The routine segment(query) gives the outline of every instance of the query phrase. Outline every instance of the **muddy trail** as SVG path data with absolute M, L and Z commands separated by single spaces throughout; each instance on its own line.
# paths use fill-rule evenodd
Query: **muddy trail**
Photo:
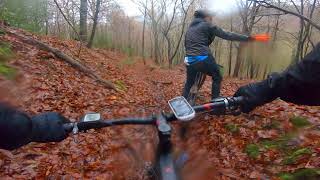
M 10 34 L 1 34 L 0 41 L 10 44 L 15 56 L 7 63 L 18 71 L 13 81 L 0 76 L 1 99 L 6 100 L 32 115 L 43 112 L 56 111 L 76 122 L 86 112 L 100 112 L 104 119 L 147 116 L 162 110 L 168 110 L 167 101 L 172 98 L 181 94 L 182 89 L 185 78 L 185 71 L 183 66 L 178 66 L 171 70 L 160 68 L 150 64 L 145 66 L 139 58 L 128 57 L 118 52 L 100 49 L 87 49 L 83 47 L 79 58 L 81 62 L 92 69 L 103 78 L 111 81 L 119 88 L 119 92 L 107 89 L 59 59 L 52 54 L 25 43 Z M 263 107 L 259 108 L 249 115 L 244 114 L 236 117 L 202 115 L 192 122 L 187 142 L 182 143 L 177 135 L 179 124 L 174 124 L 174 140 L 176 156 L 183 151 L 188 152 L 189 158 L 182 171 L 184 179 L 278 179 L 283 172 L 292 173 L 297 170 L 303 168 L 315 169 L 320 167 L 320 107 L 297 106 L 278 100 Z M 62 142 L 45 144 L 32 143 L 20 149 L 13 151 L 0 150 L 0 177 L 6 179 L 149 179 L 150 169 L 153 160 L 157 141 L 157 135 L 154 127 L 142 126 L 109 127 L 102 130 L 94 130 L 74 136 L 71 136 Z M 62 51 L 71 56 L 75 56 L 79 48 L 79 43 L 74 41 L 62 41 L 57 38 L 36 36 L 20 30 L 15 31 L 42 41 Z M 238 87 L 252 81 L 226 78 L 223 83 L 222 95 L 231 97 Z M 201 91 L 201 97 L 198 101 L 203 103 L 210 100 L 210 84 L 211 79 L 207 78 L 205 85 Z

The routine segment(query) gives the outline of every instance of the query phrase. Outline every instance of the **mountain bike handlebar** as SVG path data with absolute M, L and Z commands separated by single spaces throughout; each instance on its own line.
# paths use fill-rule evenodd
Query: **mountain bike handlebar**
M 158 116 L 154 115 L 146 118 L 130 118 L 114 120 L 101 120 L 86 122 L 80 122 L 65 124 L 64 127 L 67 132 L 72 132 L 76 133 L 86 131 L 92 129 L 99 129 L 112 126 L 125 125 L 157 125 Z M 196 113 L 200 113 L 209 112 L 215 115 L 225 115 L 231 113 L 236 113 L 240 106 L 244 101 L 244 97 L 227 97 L 225 98 L 218 98 L 213 100 L 209 103 L 203 105 L 195 106 L 193 107 Z M 173 113 L 166 114 L 162 113 L 163 117 L 169 122 L 177 121 L 177 119 Z

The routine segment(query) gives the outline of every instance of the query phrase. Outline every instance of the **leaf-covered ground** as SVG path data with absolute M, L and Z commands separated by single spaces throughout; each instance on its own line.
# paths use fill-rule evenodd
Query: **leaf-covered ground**
M 143 66 L 140 59 L 134 58 L 129 58 L 117 52 L 96 49 L 90 50 L 83 48 L 80 57 L 82 63 L 91 68 L 98 74 L 116 84 L 120 92 L 106 89 L 92 80 L 49 53 L 23 43 L 19 39 L 7 34 L 1 34 L 0 41 L 9 43 L 15 55 L 8 64 L 18 71 L 13 82 L 0 75 L 0 98 L 11 102 L 32 115 L 38 113 L 49 111 L 57 111 L 73 120 L 78 120 L 85 112 L 100 112 L 105 119 L 132 116 L 146 116 L 160 111 L 160 109 L 168 110 L 167 100 L 181 94 L 185 76 L 184 66 L 178 67 L 171 70 L 163 69 L 153 66 Z M 311 179 L 306 175 L 313 175 L 314 180 L 319 178 L 320 156 L 320 107 L 297 106 L 278 100 L 258 109 L 249 115 L 234 116 L 217 116 L 202 115 L 192 122 L 187 142 L 182 143 L 177 134 L 174 134 L 175 154 L 186 150 L 189 158 L 184 167 L 183 172 L 185 179 L 296 179 Z M 89 179 L 148 179 L 148 170 L 152 161 L 157 141 L 157 136 L 153 127 L 139 126 L 127 126 L 94 131 L 70 137 L 61 143 L 41 144 L 33 143 L 13 152 L 0 150 L 0 177 L 6 179 L 58 179 L 62 178 Z M 32 36 L 62 50 L 72 56 L 78 53 L 79 44 L 75 42 L 58 40 L 57 38 L 40 37 Z M 239 86 L 252 81 L 226 78 L 223 83 L 222 95 L 231 96 Z M 210 81 L 209 77 L 201 93 L 200 102 L 207 102 L 210 97 Z M 178 131 L 179 125 L 175 123 L 174 130 Z M 33 35 L 22 32 L 29 36 Z

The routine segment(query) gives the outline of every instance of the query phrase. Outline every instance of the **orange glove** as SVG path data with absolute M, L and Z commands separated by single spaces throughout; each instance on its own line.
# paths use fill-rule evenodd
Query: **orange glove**
M 267 34 L 260 34 L 256 35 L 252 36 L 251 35 L 250 40 L 255 41 L 264 42 L 268 42 L 271 38 L 271 36 Z

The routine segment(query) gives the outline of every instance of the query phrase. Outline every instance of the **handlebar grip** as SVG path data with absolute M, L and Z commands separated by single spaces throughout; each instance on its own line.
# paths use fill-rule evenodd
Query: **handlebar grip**
M 242 105 L 243 105 L 245 98 L 246 97 L 240 96 L 238 97 L 236 97 L 228 98 L 229 107 L 232 108 L 237 108 L 241 106 Z
M 68 133 L 71 133 L 74 127 L 74 123 L 68 123 L 63 125 L 64 130 Z
M 241 96 L 237 97 L 233 97 L 233 98 L 236 104 L 237 103 L 239 105 L 243 103 L 244 103 L 245 97 Z

